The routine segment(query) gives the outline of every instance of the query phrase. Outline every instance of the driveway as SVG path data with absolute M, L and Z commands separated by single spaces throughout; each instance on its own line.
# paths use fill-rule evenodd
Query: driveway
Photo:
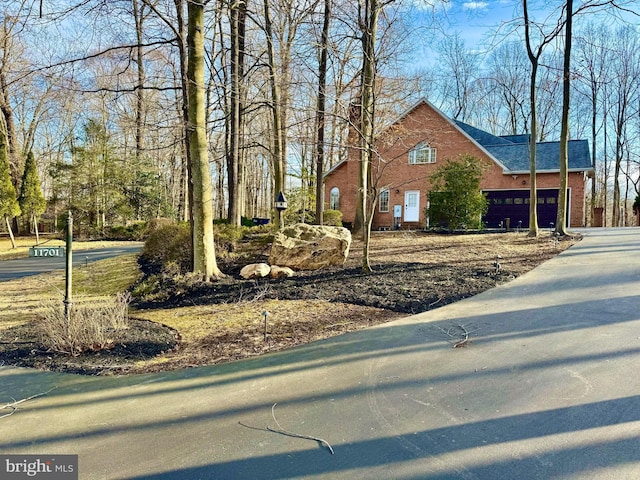
M 91 378 L 6 367 L 0 368 L 0 404 L 55 389 L 47 394 L 22 403 L 13 415 L 0 419 L 0 454 L 78 454 L 81 479 L 454 479 L 638 479 L 640 459 L 640 228 L 586 230 L 584 241 L 514 281 L 458 303 L 381 326 L 248 361 L 161 374 L 113 378 Z M 321 442 L 268 431 L 266 427 L 324 439 L 334 452 Z M 467 332 L 472 343 L 465 347 L 451 348 Z

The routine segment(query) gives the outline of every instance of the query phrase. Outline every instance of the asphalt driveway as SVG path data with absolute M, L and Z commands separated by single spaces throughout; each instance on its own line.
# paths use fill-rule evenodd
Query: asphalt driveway
M 640 462 L 640 228 L 586 230 L 584 240 L 557 257 L 512 282 L 463 301 L 385 325 L 252 360 L 162 374 L 112 378 L 90 378 L 0 366 L 0 405 L 53 389 L 49 394 L 22 403 L 13 415 L 0 419 L 0 454 L 79 454 L 80 479 L 448 479 L 638 479 Z M 335 454 L 323 442 L 271 432 L 268 427 L 326 440 Z M 471 342 L 467 347 L 451 348 L 466 331 Z

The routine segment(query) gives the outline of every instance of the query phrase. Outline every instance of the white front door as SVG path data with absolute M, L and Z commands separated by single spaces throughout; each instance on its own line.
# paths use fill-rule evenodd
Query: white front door
M 419 222 L 420 212 L 419 210 L 420 206 L 420 191 L 406 191 L 405 194 L 404 222 Z

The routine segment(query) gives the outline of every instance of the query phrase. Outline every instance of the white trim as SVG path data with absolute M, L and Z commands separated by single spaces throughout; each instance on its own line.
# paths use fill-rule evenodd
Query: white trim
M 507 171 L 503 172 L 503 175 L 529 175 L 531 170 L 523 170 L 517 171 L 513 170 L 511 171 Z M 550 173 L 557 174 L 561 171 L 558 169 L 552 169 L 540 170 L 536 169 L 536 175 L 543 173 Z M 571 168 L 573 169 L 568 169 L 568 173 L 581 173 L 591 171 L 594 169 L 587 170 L 580 168 Z
M 425 141 L 426 142 L 420 142 L 410 149 L 408 153 L 408 165 L 417 165 L 432 164 L 436 163 L 437 149 L 433 147 L 431 147 L 429 143 Z M 423 153 L 424 152 L 426 157 L 426 161 L 417 161 L 419 154 Z
M 325 178 L 336 170 L 344 163 L 348 162 L 348 159 L 343 159 L 333 166 L 323 174 L 323 178 Z

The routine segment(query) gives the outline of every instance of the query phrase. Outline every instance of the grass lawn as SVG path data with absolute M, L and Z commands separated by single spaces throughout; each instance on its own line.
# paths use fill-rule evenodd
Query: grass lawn
M 159 329 L 146 321 L 169 326 L 180 338 L 179 348 L 162 350 L 150 358 L 131 360 L 126 352 L 104 349 L 91 359 L 73 359 L 73 369 L 63 370 L 70 362 L 68 358 L 53 358 L 39 342 L 32 325 L 38 319 L 43 303 L 51 299 L 64 300 L 64 272 L 55 272 L 0 283 L 0 361 L 15 353 L 16 344 L 29 344 L 31 351 L 38 351 L 40 363 L 24 364 L 38 367 L 85 373 L 138 373 L 220 363 L 276 351 L 374 325 L 457 301 L 519 276 L 571 246 L 580 238 L 568 238 L 559 242 L 547 236 L 528 238 L 525 233 L 462 235 L 400 234 L 373 236 L 372 259 L 377 274 L 363 275 L 360 267 L 361 246 L 354 242 L 346 267 L 327 271 L 300 272 L 286 281 L 247 281 L 231 277 L 192 291 L 180 285 L 174 286 L 168 303 L 149 303 L 145 309 L 130 308 L 130 317 L 141 320 L 143 330 Z M 74 302 L 90 301 L 125 291 L 141 277 L 135 254 L 74 267 Z M 495 272 L 494 261 L 499 254 L 502 268 Z M 266 336 L 263 314 L 268 311 Z M 132 348 L 136 339 L 128 339 L 127 346 Z M 30 243 L 26 241 L 23 245 L 25 253 Z

